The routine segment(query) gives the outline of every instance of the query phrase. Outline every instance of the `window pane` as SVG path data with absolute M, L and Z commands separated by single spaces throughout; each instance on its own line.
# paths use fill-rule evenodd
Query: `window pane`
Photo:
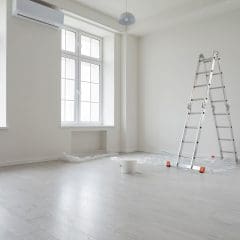
M 90 83 L 84 82 L 82 82 L 81 85 L 81 101 L 90 101 Z
M 81 54 L 86 56 L 90 56 L 91 40 L 90 38 L 85 36 L 81 36 Z
M 91 64 L 91 82 L 94 83 L 99 83 L 99 65 Z
M 74 100 L 75 98 L 75 81 L 73 80 L 66 80 L 66 100 Z
M 75 79 L 75 60 L 73 59 L 66 58 L 66 78 L 69 79 Z
M 100 42 L 99 40 L 91 39 L 91 57 L 95 58 L 99 58 L 100 54 Z
M 85 62 L 81 62 L 81 81 L 91 82 L 90 81 L 90 64 Z
M 66 64 L 65 66 L 66 62 L 66 59 L 64 58 L 62 58 L 61 69 L 61 76 L 62 78 L 66 78 Z
M 81 121 L 89 122 L 90 120 L 90 103 L 82 102 L 81 105 Z
M 65 35 L 66 37 L 65 33 L 66 35 L 66 31 L 64 30 L 61 31 L 61 36 L 62 50 L 66 50 L 66 40 Z
M 99 102 L 99 84 L 91 84 L 91 102 Z
M 66 101 L 65 104 L 65 121 L 69 122 L 73 122 L 74 120 L 74 101 Z
M 94 122 L 98 122 L 99 120 L 99 104 L 97 103 L 91 103 L 91 121 Z
M 75 52 L 76 46 L 75 48 L 76 44 L 76 34 L 74 32 L 70 31 L 66 31 L 66 49 L 64 50 L 71 52 Z

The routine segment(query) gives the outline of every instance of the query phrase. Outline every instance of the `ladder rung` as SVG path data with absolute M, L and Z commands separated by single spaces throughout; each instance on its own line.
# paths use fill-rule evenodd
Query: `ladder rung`
M 187 114 L 194 115 L 200 115 L 204 113 L 202 112 L 190 112 Z
M 224 153 L 231 153 L 235 154 L 237 152 L 231 151 L 222 150 L 221 152 Z
M 202 71 L 195 73 L 198 75 L 204 74 L 208 74 L 212 72 L 212 70 L 207 70 L 209 71 Z
M 187 143 L 192 144 L 196 142 L 192 141 L 182 141 L 183 143 Z
M 218 75 L 224 74 L 221 72 L 218 73 L 213 73 L 213 76 Z
M 212 115 L 230 115 L 227 113 L 215 113 Z
M 213 90 L 218 89 L 222 89 L 226 87 L 224 86 L 220 86 L 216 87 L 212 87 L 209 89 Z
M 226 102 L 229 100 L 212 100 L 211 102 L 213 103 Z
M 208 77 L 209 75 L 211 72 L 211 71 L 207 71 L 205 72 L 201 72 L 201 74 L 204 74 L 205 73 Z M 213 73 L 212 75 L 214 76 L 224 74 L 221 72 L 217 73 Z
M 209 58 L 205 58 L 200 60 L 200 62 L 204 62 L 205 63 L 210 62 L 214 59 L 211 57 Z
M 179 155 L 180 158 L 192 158 L 189 156 Z
M 198 129 L 198 127 L 196 126 L 185 126 L 185 128 L 190 129 Z
M 203 71 L 195 73 L 198 75 L 206 74 L 208 77 L 212 72 L 212 70 L 207 70 L 209 71 Z M 214 76 L 224 74 L 221 72 L 217 73 L 213 73 L 212 75 Z
M 202 101 L 206 99 L 204 98 L 195 98 L 191 99 L 191 101 Z
M 195 85 L 194 88 L 205 87 L 209 86 L 207 85 L 209 84 L 198 84 L 200 85 Z
M 214 58 L 212 57 L 208 58 L 205 58 L 200 60 L 200 62 L 205 62 L 203 63 L 212 62 Z M 220 58 L 219 58 L 215 60 L 220 60 Z
M 216 128 L 231 128 L 231 126 L 216 126 Z
M 223 141 L 234 141 L 234 139 L 221 138 L 218 140 Z

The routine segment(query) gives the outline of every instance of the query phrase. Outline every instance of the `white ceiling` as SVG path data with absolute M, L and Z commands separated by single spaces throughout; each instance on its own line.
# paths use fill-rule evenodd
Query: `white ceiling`
M 142 20 L 148 17 L 158 14 L 159 11 L 163 11 L 176 6 L 189 2 L 189 0 L 128 0 L 128 10 L 134 13 L 134 14 L 138 20 Z M 117 18 L 124 10 L 125 12 L 125 0 L 75 0 L 81 3 L 94 9 L 98 10 L 111 16 Z
M 215 14 L 217 13 L 235 9 L 240 6 L 240 0 L 128 0 L 128 11 L 132 12 L 136 17 L 137 22 L 134 26 L 130 28 L 130 32 L 139 35 L 143 35 L 180 21 L 183 21 L 184 18 L 195 17 L 205 17 L 207 12 L 207 15 Z M 89 7 L 104 13 L 113 17 L 117 19 L 120 14 L 125 10 L 125 0 L 75 0 Z

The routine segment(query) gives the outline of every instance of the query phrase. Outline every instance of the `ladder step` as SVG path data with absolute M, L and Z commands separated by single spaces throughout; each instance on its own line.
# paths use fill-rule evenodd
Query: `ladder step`
M 187 114 L 192 115 L 200 115 L 204 113 L 202 112 L 190 112 Z
M 212 72 L 212 70 L 207 70 L 209 71 L 201 71 L 196 73 L 196 75 L 208 74 Z
M 210 75 L 211 71 L 204 71 L 206 72 L 201 72 L 197 73 L 197 75 L 202 74 L 206 74 L 208 77 Z M 217 73 L 213 73 L 212 75 L 214 76 L 224 74 L 221 72 Z
M 206 99 L 204 98 L 195 98 L 191 99 L 191 101 L 202 101 Z
M 213 76 L 220 75 L 224 74 L 222 73 L 224 72 L 220 72 L 218 73 L 213 73 Z
M 218 103 L 223 102 L 227 102 L 229 100 L 212 100 L 211 103 Z
M 234 141 L 234 139 L 221 138 L 218 140 L 223 141 Z
M 196 142 L 192 141 L 182 141 L 182 143 L 186 143 L 193 144 Z
M 208 77 L 212 72 L 212 70 L 207 70 L 209 71 L 203 71 L 195 73 L 198 75 L 206 74 Z M 212 75 L 214 76 L 224 74 L 221 72 L 217 73 L 213 73 Z
M 209 63 L 207 62 L 212 62 L 214 58 L 212 57 L 208 58 L 205 58 L 200 60 L 200 62 Z M 215 60 L 220 60 L 220 58 L 216 59 L 215 57 Z
M 237 152 L 231 151 L 222 150 L 221 152 L 224 153 L 231 153 L 235 154 Z
M 216 128 L 233 128 L 230 126 L 216 126 Z
M 218 89 L 222 89 L 226 87 L 224 86 L 220 86 L 216 87 L 212 87 L 209 89 L 213 90 Z
M 209 57 L 211 58 L 205 58 L 200 60 L 200 62 L 205 62 L 203 63 L 212 62 L 213 58 L 214 57 Z
M 207 87 L 209 85 L 207 84 L 198 84 L 200 85 L 195 85 L 194 88 Z
M 227 113 L 215 113 L 212 115 L 230 115 Z
M 185 126 L 185 128 L 190 129 L 198 129 L 198 127 L 196 126 Z
M 192 158 L 189 156 L 179 155 L 180 158 Z

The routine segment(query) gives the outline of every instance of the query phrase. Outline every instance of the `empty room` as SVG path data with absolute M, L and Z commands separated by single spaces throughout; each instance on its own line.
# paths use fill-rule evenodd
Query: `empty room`
M 240 53 L 240 0 L 48 0 L 0 0 L 0 240 L 240 240 L 240 166 L 240 69 L 239 65 Z

